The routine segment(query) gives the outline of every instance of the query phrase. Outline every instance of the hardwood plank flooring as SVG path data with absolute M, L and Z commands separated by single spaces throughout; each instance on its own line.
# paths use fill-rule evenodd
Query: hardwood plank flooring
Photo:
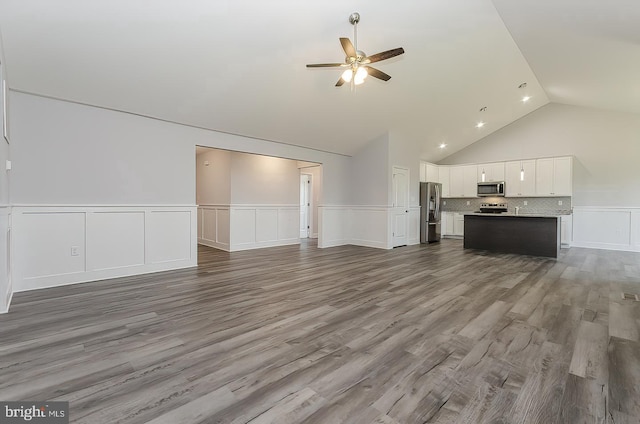
M 0 400 L 69 400 L 72 423 L 261 423 L 395 424 L 418 423 L 640 423 L 640 302 L 624 298 L 623 293 L 640 294 L 640 253 L 578 249 L 563 250 L 557 260 L 463 249 L 461 240 L 444 240 L 435 244 L 403 247 L 388 251 L 352 246 L 318 249 L 313 241 L 291 246 L 230 253 L 199 246 L 199 264 L 197 268 L 67 286 L 16 294 L 9 314 L 0 316 Z

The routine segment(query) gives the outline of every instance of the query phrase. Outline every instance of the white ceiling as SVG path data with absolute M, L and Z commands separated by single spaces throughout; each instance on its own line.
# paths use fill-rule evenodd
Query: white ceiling
M 190 125 L 350 155 L 371 140 L 385 133 L 419 143 L 422 159 L 439 160 L 544 105 L 550 101 L 640 113 L 640 3 L 636 0 L 436 0 L 392 2 L 379 0 L 329 0 L 310 3 L 293 0 L 188 0 L 87 1 L 83 0 L 0 0 L 0 25 L 8 83 L 11 89 L 126 111 Z M 354 36 L 348 16 L 357 10 L 362 16 L 358 29 L 358 48 L 370 54 L 402 46 L 406 54 L 377 64 L 377 68 L 393 76 L 387 83 L 370 78 L 353 93 L 348 86 L 334 87 L 341 71 L 334 69 L 307 69 L 304 64 L 345 60 L 338 38 Z M 483 129 L 474 128 L 479 119 L 487 123 Z M 524 94 L 532 97 L 526 104 L 519 100 Z M 526 90 L 517 86 L 526 81 Z

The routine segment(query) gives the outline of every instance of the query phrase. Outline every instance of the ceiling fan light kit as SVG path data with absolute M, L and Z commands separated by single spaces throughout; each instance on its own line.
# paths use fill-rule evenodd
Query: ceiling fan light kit
M 349 21 L 354 27 L 354 40 L 353 44 L 349 38 L 340 38 L 340 42 L 346 55 L 345 63 L 333 63 L 307 64 L 307 68 L 334 67 L 347 68 L 341 75 L 335 86 L 337 87 L 341 86 L 345 83 L 350 83 L 351 87 L 362 84 L 369 75 L 380 80 L 387 81 L 391 79 L 391 76 L 375 68 L 368 65 L 400 55 L 404 53 L 404 49 L 400 47 L 368 56 L 364 52 L 357 49 L 357 25 L 360 20 L 360 13 L 354 12 L 349 17 Z

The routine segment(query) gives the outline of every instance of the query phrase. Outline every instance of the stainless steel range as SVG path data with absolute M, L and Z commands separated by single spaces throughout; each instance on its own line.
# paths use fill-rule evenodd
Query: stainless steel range
M 508 207 L 507 203 L 481 203 L 479 212 L 482 213 L 502 213 L 507 212 L 508 208 Z

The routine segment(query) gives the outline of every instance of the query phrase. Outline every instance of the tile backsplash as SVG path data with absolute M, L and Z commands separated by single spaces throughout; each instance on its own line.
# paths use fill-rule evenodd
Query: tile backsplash
M 443 199 L 443 203 L 442 210 L 450 212 L 471 212 L 479 210 L 481 203 L 507 203 L 508 207 L 508 212 L 514 212 L 516 206 L 520 208 L 520 212 L 525 213 L 571 214 L 571 197 L 518 197 L 514 198 L 506 197 L 487 197 L 483 198 L 447 198 Z M 558 205 L 560 201 L 563 205 Z

